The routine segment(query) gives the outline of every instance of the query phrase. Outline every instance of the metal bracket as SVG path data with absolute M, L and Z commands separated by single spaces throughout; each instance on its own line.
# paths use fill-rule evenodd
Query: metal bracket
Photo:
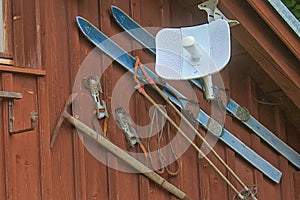
M 120 107 L 115 109 L 116 118 L 116 122 L 117 120 L 119 126 L 123 131 L 127 139 L 130 146 L 131 147 L 132 147 L 136 144 L 140 144 L 140 141 L 135 130 L 132 126 L 132 122 L 130 117 L 129 116 L 128 112 L 122 107 Z
M 96 110 L 97 115 L 96 115 L 98 119 L 101 119 L 105 117 L 108 117 L 108 113 L 105 101 L 100 98 L 100 93 L 103 94 L 103 91 L 101 86 L 100 83 L 99 77 L 97 75 L 94 80 L 91 76 L 89 76 L 83 80 L 86 88 L 88 88 L 93 99 L 94 99 Z
M 8 100 L 8 113 L 9 125 L 8 123 L 9 129 L 9 133 L 12 134 L 16 134 L 30 131 L 35 129 L 35 123 L 38 117 L 37 112 L 35 111 L 33 111 L 30 113 L 31 127 L 23 129 L 18 130 L 14 130 L 13 122 L 14 122 L 13 108 L 14 100 L 22 99 L 23 98 L 21 93 L 11 92 L 0 91 L 0 98 L 4 98 L 4 99 Z
M 239 199 L 246 200 L 256 200 L 258 199 L 254 196 L 257 194 L 257 186 L 255 183 L 254 185 L 246 186 L 242 189 L 238 195 L 234 196 L 233 200 L 241 200 Z
M 236 20 L 233 20 L 226 18 L 224 14 L 217 8 L 217 3 L 218 5 L 219 0 L 208 0 L 198 5 L 198 8 L 201 10 L 205 10 L 207 13 L 208 22 L 211 22 L 219 19 L 223 19 L 227 21 L 231 27 L 239 24 L 240 23 Z
M 236 116 L 241 120 L 245 122 L 248 121 L 250 117 L 250 113 L 246 107 L 238 106 L 236 112 Z
M 218 122 L 211 118 L 210 118 L 208 122 L 207 127 L 208 131 L 217 137 L 218 137 L 222 136 L 223 132 L 223 128 Z

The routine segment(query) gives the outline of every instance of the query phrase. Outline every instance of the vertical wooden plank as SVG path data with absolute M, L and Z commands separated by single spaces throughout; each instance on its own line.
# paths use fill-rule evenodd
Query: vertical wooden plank
M 137 173 L 125 172 L 121 171 L 129 167 L 122 162 L 118 162 L 118 168 L 117 174 L 111 174 L 119 177 L 115 179 L 119 187 L 118 198 L 122 199 L 125 198 L 125 200 L 129 196 L 134 199 L 139 199 L 139 174 Z M 119 34 L 120 30 L 118 26 L 110 16 L 110 4 L 106 8 L 105 12 L 107 12 L 110 20 L 110 34 L 117 43 L 130 53 L 132 54 L 131 50 L 132 48 L 132 40 L 125 34 Z M 117 63 L 112 66 L 112 71 L 109 71 L 113 74 L 107 74 L 107 79 L 111 78 L 112 82 L 110 91 L 111 97 L 113 91 L 117 89 L 114 85 L 120 80 L 119 78 L 123 77 L 124 73 L 128 71 L 124 70 Z M 125 107 L 130 114 L 135 123 L 139 123 L 139 120 L 136 120 L 136 114 L 135 110 L 137 105 L 135 101 L 129 101 L 129 105 L 124 105 L 122 99 L 122 94 L 118 97 L 113 99 L 114 103 L 120 106 Z M 115 126 L 113 130 L 115 130 L 113 138 L 116 143 L 122 148 L 126 150 L 128 146 L 127 141 L 124 136 L 124 133 L 117 127 L 115 122 L 112 122 Z M 130 14 L 131 1 L 113 1 L 112 3 L 117 6 L 124 10 Z M 133 87 L 133 79 L 129 76 L 126 80 L 124 93 L 131 90 Z M 134 152 L 139 152 L 138 148 L 134 148 L 130 150 Z M 135 99 L 137 94 L 135 92 L 132 98 Z M 110 111 L 114 113 L 114 110 Z
M 216 173 L 214 169 L 210 167 L 210 174 L 209 178 L 210 190 L 210 195 L 212 199 L 220 199 L 221 197 L 228 196 L 228 195 L 227 191 L 229 187 L 228 186 L 224 181 L 219 174 Z M 224 167 L 218 162 L 217 158 L 211 154 L 210 152 L 209 157 L 214 164 L 218 167 L 222 174 L 223 173 L 226 177 L 226 171 Z M 224 148 L 223 144 L 219 143 L 218 143 L 214 146 L 214 150 L 219 154 L 222 159 L 224 159 Z
M 5 159 L 5 145 L 4 138 L 5 138 L 4 134 L 0 134 L 0 162 L 4 164 L 0 165 L 0 197 L 1 199 L 5 199 L 6 197 L 6 184 L 5 179 L 6 181 L 5 164 L 6 166 Z M 5 127 L 4 125 L 5 121 L 5 117 L 4 115 L 5 111 L 3 110 L 7 109 L 5 107 L 4 101 L 1 97 L 0 100 L 0 107 L 1 105 L 0 114 L 0 120 L 2 123 L 0 124 L 1 132 L 4 133 L 5 133 Z M 0 73 L 0 89 L 1 91 L 5 90 L 2 88 L 2 73 Z
M 47 77 L 39 77 L 37 81 L 38 95 L 38 104 L 39 124 L 38 128 L 39 144 L 39 152 L 40 168 L 41 186 L 40 191 L 41 189 L 41 198 L 46 200 L 50 200 L 53 196 L 52 183 L 52 179 L 51 156 L 51 152 L 49 147 L 50 141 L 50 118 L 49 116 L 51 112 L 49 108 L 49 101 L 46 82 L 47 82 Z
M 225 145 L 225 150 L 226 162 L 231 169 L 236 173 L 238 174 L 235 165 L 236 158 L 235 153 L 230 147 L 226 146 Z M 224 83 L 224 89 L 229 89 L 229 91 L 231 87 L 230 82 L 230 69 L 231 64 L 229 63 L 227 67 L 221 72 Z M 231 131 L 231 133 L 234 134 L 231 130 L 233 130 L 233 120 L 232 116 L 227 115 L 225 110 L 225 121 L 224 128 Z M 237 185 L 234 178 L 227 172 L 227 176 L 228 176 L 230 181 L 235 185 L 233 186 L 237 186 Z M 236 195 L 235 194 L 230 188 L 228 191 L 228 199 L 229 199 Z M 230 98 L 230 93 L 227 93 L 226 95 L 227 97 L 225 98 Z
M 282 177 L 280 185 L 281 189 L 281 199 L 292 199 L 292 194 L 293 194 L 291 190 L 292 186 L 290 180 L 292 179 L 290 176 L 288 162 L 283 156 L 279 155 L 279 163 L 280 169 L 283 173 L 284 172 Z M 286 142 L 286 133 L 285 120 L 284 114 L 277 106 L 274 107 L 275 120 L 275 124 L 276 132 L 279 134 L 277 135 L 281 140 Z
M 35 199 L 37 200 L 41 198 L 40 187 L 40 167 L 39 152 L 38 129 L 35 130 L 18 134 L 19 135 L 12 135 L 14 138 L 14 155 L 11 155 L 16 163 L 15 169 L 16 173 L 16 184 L 13 189 L 17 191 L 17 199 Z M 29 75 L 19 74 L 21 75 L 14 75 L 13 79 L 14 83 L 13 91 L 17 91 L 22 93 L 23 97 L 21 100 L 15 101 L 13 114 L 15 118 L 14 123 L 14 130 L 18 130 L 30 127 L 30 112 L 37 111 L 37 98 L 36 77 Z
M 292 193 L 296 195 L 295 196 L 291 198 L 295 198 L 295 200 L 299 200 L 300 198 L 300 173 L 298 172 L 296 172 L 292 175 L 294 175 L 294 184 L 295 182 L 294 189 L 295 187 L 294 191 L 296 192 Z
M 121 186 L 119 183 L 119 174 L 117 170 L 108 167 L 107 172 L 107 184 L 108 198 L 111 199 L 118 199 L 120 198 L 119 193 L 121 193 L 122 184 Z M 108 9 L 110 9 L 110 4 L 114 3 L 113 2 L 109 0 L 107 1 L 99 1 L 100 3 L 100 30 L 104 30 L 102 31 L 109 36 L 111 35 L 111 27 L 110 16 L 108 12 Z M 105 81 L 105 87 L 108 89 L 104 91 L 107 96 L 112 96 L 113 84 L 114 78 L 116 73 L 115 68 L 111 65 L 109 67 L 106 72 L 106 76 L 112 78 L 106 78 Z M 117 141 L 116 131 L 116 127 L 114 123 L 114 121 L 111 116 L 108 121 L 108 131 L 109 129 L 108 136 L 109 138 L 114 144 L 119 145 L 116 141 Z M 108 165 L 112 165 L 118 167 L 118 162 L 116 158 L 112 154 L 108 152 L 107 155 L 107 163 Z M 101 59 L 105 59 L 103 55 Z M 105 60 L 103 60 L 104 64 Z M 113 111 L 111 110 L 111 112 L 115 112 Z M 106 60 L 107 62 L 107 57 Z
M 204 159 L 199 158 L 198 152 L 193 148 L 189 147 L 187 151 L 180 157 L 181 169 L 178 175 L 172 182 L 184 191 L 188 195 L 194 199 L 202 199 L 205 192 L 208 188 L 202 185 L 205 181 L 204 174 L 208 175 L 208 168 L 205 163 Z M 192 14 L 189 9 L 186 9 L 179 5 L 175 2 L 170 2 L 170 5 L 168 5 L 168 11 L 164 10 L 163 14 L 170 17 L 161 21 L 161 27 L 172 27 L 183 26 L 184 23 L 186 26 L 191 25 L 194 16 Z M 196 137 L 194 141 L 196 145 L 201 146 L 202 142 Z M 199 128 L 200 134 L 204 134 L 203 128 Z M 198 101 L 202 102 L 203 100 L 201 94 Z M 185 126 L 185 131 L 190 132 L 191 130 Z M 181 92 L 185 90 L 183 88 L 179 87 Z M 174 133 L 178 132 L 174 130 Z M 173 196 L 172 199 L 176 199 Z M 196 96 L 194 97 L 196 101 Z M 177 145 L 182 145 L 181 143 Z M 164 18 L 164 16 L 160 18 Z
M 38 39 L 37 30 L 36 15 L 36 11 L 35 0 L 31 0 L 23 3 L 22 8 L 22 14 L 21 18 L 23 19 L 22 22 L 23 29 L 24 29 L 22 34 L 24 38 L 24 54 L 25 52 L 24 59 L 25 63 L 19 63 L 20 65 L 18 66 L 25 66 L 31 68 L 38 68 L 39 53 L 38 52 Z M 14 55 L 17 56 L 19 55 Z
M 160 27 L 161 25 L 161 15 L 159 14 L 160 10 L 160 0 L 154 0 L 150 1 L 144 0 L 140 0 L 141 4 L 141 10 L 143 14 L 143 15 L 140 22 L 143 26 L 148 27 Z M 153 13 L 157 13 L 158 14 L 153 14 Z
M 23 7 L 24 7 L 23 3 L 25 3 L 21 0 L 16 0 L 18 1 L 13 1 L 12 6 L 13 13 L 12 11 L 13 19 L 13 36 L 14 58 L 14 64 L 18 66 L 24 66 L 25 62 L 25 57 L 24 30 L 24 20 L 26 20 L 23 11 L 24 13 Z
M 233 192 L 233 191 L 217 172 L 211 167 L 210 170 L 211 170 L 209 178 L 210 188 L 210 195 L 212 199 L 220 199 L 225 197 L 229 195 L 229 192 Z M 203 100 L 206 102 L 204 109 L 211 117 L 217 121 L 218 121 L 222 126 L 225 120 L 224 118 L 226 114 L 225 114 L 224 110 L 221 110 L 219 105 L 216 103 L 211 102 L 211 103 L 207 102 L 207 100 Z M 233 176 L 226 170 L 226 167 L 221 164 L 219 160 L 210 151 L 209 155 L 211 160 L 225 177 L 228 179 Z M 225 144 L 218 140 L 215 145 L 212 146 L 217 154 L 226 162 L 226 153 Z M 222 78 L 221 74 L 216 74 L 214 75 L 213 76 L 213 82 L 218 88 L 224 87 L 223 84 L 224 84 Z M 216 139 L 211 134 L 206 131 L 208 135 L 207 138 L 208 141 Z M 231 182 L 232 180 L 232 184 L 236 187 L 236 182 L 234 179 L 230 179 Z M 231 199 L 234 195 L 230 197 Z
M 35 25 L 36 39 L 35 54 L 36 54 L 34 58 L 37 58 L 31 62 L 35 62 L 31 64 L 36 66 L 35 67 L 35 68 L 42 69 L 42 46 L 41 48 L 42 42 L 42 32 L 41 15 L 41 5 L 40 0 L 35 0 L 35 20 L 36 24 Z
M 5 24 L 4 18 L 5 14 L 3 13 L 7 13 L 5 11 L 5 5 L 2 0 L 1 2 L 0 0 L 0 52 L 2 52 L 2 53 L 6 51 L 7 47 L 7 42 L 6 44 L 5 38 L 6 32 L 4 28 Z
M 41 191 L 41 198 L 46 200 L 50 200 L 53 196 L 52 183 L 51 152 L 49 147 L 50 141 L 50 117 L 51 113 L 49 101 L 48 85 L 49 77 L 45 76 L 46 77 L 37 77 L 37 90 L 38 108 L 39 122 L 38 126 L 39 148 L 40 171 L 41 183 L 40 189 Z M 38 66 L 46 66 L 49 64 L 44 62 L 43 53 L 42 51 L 44 50 L 41 44 L 44 44 L 45 40 L 45 30 L 44 28 L 45 24 L 45 20 L 44 11 L 44 1 L 36 0 L 36 13 L 38 45 L 37 51 L 38 59 Z
M 138 178 L 139 188 L 138 187 L 139 194 L 139 199 L 144 200 L 149 200 L 151 197 L 152 189 L 149 180 L 145 177 L 141 175 L 140 174 Z M 133 101 L 136 106 L 134 106 L 135 116 L 134 121 L 138 123 L 145 124 L 144 119 L 143 121 L 143 116 L 147 115 L 147 110 L 146 112 L 145 107 L 141 108 L 137 106 L 141 102 L 142 98 L 140 95 L 134 95 L 134 101 Z M 130 0 L 130 13 L 129 13 L 132 18 L 138 22 L 141 20 L 144 9 L 141 6 L 141 1 L 139 0 Z M 133 53 L 134 56 L 139 56 L 139 57 L 143 63 L 147 62 L 145 55 L 142 50 L 142 46 L 140 45 L 133 39 L 129 36 L 128 39 L 131 43 L 132 48 L 135 48 L 136 45 L 136 49 Z M 147 145 L 147 143 L 148 137 L 147 140 L 142 140 L 143 144 Z
M 274 120 L 274 109 L 272 105 L 269 105 L 259 104 L 259 118 L 260 122 L 276 135 L 277 133 L 276 129 L 275 129 L 278 124 L 274 126 L 275 121 Z M 262 199 L 271 197 L 274 199 L 279 199 L 281 198 L 280 189 L 280 184 L 276 184 L 267 179 L 265 179 L 263 183 L 262 183 L 260 187 L 262 191 L 261 190 L 260 197 Z M 261 145 L 261 156 L 271 163 L 272 165 L 278 169 L 279 169 L 278 154 L 274 149 L 264 142 L 262 140 Z M 264 96 L 261 91 L 258 91 L 257 99 L 262 99 L 265 97 Z
M 25 2 L 18 0 L 17 1 L 13 1 L 12 5 L 13 11 L 13 26 L 14 36 L 13 40 L 14 44 L 14 64 L 18 66 L 24 66 L 32 68 L 38 68 L 40 58 L 39 55 L 39 40 L 38 42 L 39 37 L 38 32 L 39 26 L 37 26 L 37 20 L 36 16 L 38 8 L 35 6 L 36 0 L 30 0 Z
M 258 105 L 255 100 L 256 99 L 257 99 L 256 85 L 253 80 L 249 77 L 248 78 L 248 89 L 249 91 L 248 96 L 249 102 L 248 100 L 249 109 L 253 117 L 255 117 L 257 120 L 259 116 L 258 111 Z M 255 152 L 260 155 L 262 154 L 261 149 L 261 145 L 260 138 L 256 136 L 256 135 L 252 133 L 251 136 L 252 143 L 252 147 Z M 255 168 L 254 171 L 254 180 L 257 187 L 263 185 L 263 174 L 257 170 Z M 263 192 L 263 190 L 259 189 L 258 188 L 257 199 L 258 197 L 259 199 Z
M 67 27 L 67 17 L 65 1 L 46 1 L 42 3 L 43 9 L 43 15 L 44 17 L 42 22 L 44 27 L 44 42 L 42 48 L 43 63 L 45 64 L 48 78 L 47 83 L 50 100 L 49 114 L 50 118 L 50 134 L 53 131 L 61 111 L 70 92 L 69 62 L 68 51 L 68 37 L 66 29 Z M 51 152 L 52 183 L 53 199 L 75 199 L 74 184 L 74 165 L 72 143 L 72 136 L 70 127 L 63 123 L 59 136 L 58 136 L 54 147 Z
M 79 5 L 82 1 L 67 1 L 68 13 L 68 39 L 73 42 L 69 42 L 69 57 L 70 67 L 69 65 L 70 73 L 70 77 L 72 77 L 70 84 L 74 86 L 74 79 L 80 67 L 81 60 L 80 57 L 79 31 L 74 18 L 78 15 L 79 11 Z M 72 132 L 73 136 L 73 143 L 74 165 L 74 181 L 75 199 L 82 200 L 87 199 L 87 191 L 86 183 L 87 185 L 86 176 L 86 171 L 85 164 L 86 166 L 85 157 L 85 148 L 78 136 L 77 130 L 73 128 Z
M 242 74 L 241 65 L 236 59 L 235 61 L 233 57 L 229 66 L 230 74 L 230 97 L 240 104 L 240 105 L 245 106 L 249 109 L 249 95 L 251 94 L 248 85 L 248 78 L 247 74 L 243 73 Z M 246 161 L 240 156 L 236 156 L 235 163 L 235 170 L 241 179 L 246 185 L 250 185 L 255 183 L 254 176 L 254 168 Z M 229 131 L 249 147 L 252 148 L 250 131 L 247 127 L 238 121 L 239 120 L 234 119 L 232 129 Z
M 7 101 L 3 102 L 3 107 L 7 109 L 3 109 L 3 118 L 4 142 L 4 146 L 5 172 L 5 179 L 6 199 L 9 200 L 13 199 L 17 199 L 17 192 L 14 187 L 15 187 L 16 183 L 16 171 L 14 170 L 16 166 L 14 152 L 14 138 L 10 136 L 8 130 L 9 130 L 8 123 L 9 123 L 8 118 L 8 102 Z M 2 86 L 4 91 L 12 91 L 13 89 L 13 81 L 12 74 L 10 73 L 2 73 Z
M 300 138 L 298 129 L 297 129 L 291 124 L 287 121 L 286 122 L 286 140 L 289 145 L 298 152 L 300 151 L 299 142 L 300 144 Z M 300 193 L 298 189 L 299 183 L 298 179 L 299 175 L 299 173 L 295 167 L 291 164 L 289 162 L 289 171 L 284 173 L 289 173 L 288 177 L 293 177 L 295 178 L 290 178 L 289 183 L 292 187 L 289 188 L 289 190 L 292 196 L 293 199 L 295 194 L 295 199 L 299 199 L 299 195 Z M 287 191 L 283 191 L 281 192 L 285 192 Z
M 300 152 L 300 144 L 299 146 L 300 141 L 299 130 L 293 126 L 290 122 L 287 121 L 286 124 L 287 124 L 286 126 L 286 130 L 287 134 L 286 135 L 287 139 L 287 143 L 294 149 L 298 152 Z

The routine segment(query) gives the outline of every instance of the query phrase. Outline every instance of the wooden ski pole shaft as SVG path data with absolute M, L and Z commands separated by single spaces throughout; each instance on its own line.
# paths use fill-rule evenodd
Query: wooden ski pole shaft
M 175 111 L 184 121 L 192 130 L 201 140 L 209 149 L 229 172 L 239 183 L 246 191 L 250 191 L 250 190 L 246 185 L 237 175 L 228 165 L 213 148 L 205 139 L 195 128 L 189 121 L 177 108 L 169 99 L 161 90 L 156 84 L 151 84 L 152 86 L 163 98 Z M 256 198 L 254 195 L 252 196 L 253 200 L 256 200 Z
M 221 177 L 235 192 L 238 196 L 243 197 L 239 195 L 241 194 L 240 193 L 233 185 L 215 165 L 200 149 L 182 130 L 177 125 L 160 107 L 145 91 L 139 84 L 136 88 L 152 105 L 154 105 L 157 110 L 173 125 L 176 129 L 200 154 L 209 164 Z M 242 197 L 241 199 L 243 199 Z
M 136 76 L 138 67 L 140 67 L 141 70 L 149 84 L 157 91 L 160 95 L 175 111 L 185 122 L 192 130 L 201 140 L 212 152 L 216 157 L 229 172 L 239 183 L 245 190 L 251 192 L 250 190 L 237 175 L 227 164 L 216 152 L 200 133 L 199 133 L 189 121 L 177 108 L 162 91 L 157 85 L 150 77 L 146 71 L 141 63 L 139 58 L 137 56 L 134 71 L 134 79 L 137 84 L 141 84 L 140 83 Z M 237 195 L 241 197 L 240 194 L 237 189 L 233 186 L 231 182 L 227 182 L 225 179 L 224 181 L 228 183 L 228 184 L 237 194 Z M 256 200 L 256 197 L 251 193 L 253 200 Z M 223 179 L 224 174 L 220 174 Z M 202 153 L 198 152 L 203 156 L 203 151 Z M 146 93 L 147 92 L 143 92 L 150 98 Z M 214 170 L 218 170 L 217 168 Z M 229 181 L 226 177 L 225 178 Z M 197 147 L 199 150 L 198 146 Z
M 228 165 L 213 148 L 205 139 L 194 127 L 189 121 L 174 105 L 168 98 L 155 83 L 153 86 L 153 87 L 164 99 L 175 111 L 184 121 L 192 130 L 201 140 L 209 149 L 229 172 L 239 183 L 246 191 L 250 191 L 250 190 L 246 185 L 238 176 Z M 253 194 L 252 196 L 253 200 L 256 200 L 256 198 Z
M 236 179 L 242 186 L 246 186 L 245 185 L 242 181 L 236 174 L 227 164 L 216 152 L 213 148 L 205 139 L 195 128 L 190 122 L 177 108 L 161 90 L 156 84 L 153 87 L 163 98 L 175 111 L 184 121 L 193 131 L 209 149 L 226 168 Z

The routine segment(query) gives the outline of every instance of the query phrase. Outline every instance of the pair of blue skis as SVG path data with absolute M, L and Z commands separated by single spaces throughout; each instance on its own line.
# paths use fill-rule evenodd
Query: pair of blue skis
M 252 116 L 250 114 L 246 109 L 238 104 L 233 100 L 229 99 L 227 103 L 226 110 L 243 123 L 261 138 L 287 159 L 299 169 L 300 167 L 300 155 L 270 131 Z M 155 39 L 153 35 L 152 35 L 146 30 L 138 24 L 124 12 L 120 9 L 112 5 L 111 9 L 115 19 L 122 28 L 140 43 L 145 47 L 149 49 L 155 55 Z M 191 82 L 195 84 L 197 87 L 203 91 L 203 87 L 198 80 L 192 80 Z
M 84 35 L 94 44 L 100 49 L 114 60 L 115 60 L 122 66 L 128 70 L 133 73 L 135 59 L 119 46 L 105 35 L 93 25 L 83 18 L 77 17 L 76 19 L 79 26 Z M 228 131 L 224 129 L 224 132 L 220 138 L 222 141 L 243 157 L 264 174 L 272 180 L 279 184 L 279 182 L 282 174 L 279 170 L 275 168 L 243 143 L 234 136 Z M 184 109 L 188 101 L 181 99 L 186 99 L 183 95 L 170 85 L 166 83 L 166 87 L 176 95 L 177 99 L 164 89 L 164 93 L 169 97 L 171 101 L 182 109 Z M 198 114 L 197 121 L 205 128 L 210 130 L 209 123 L 212 119 L 204 111 L 200 109 Z M 115 15 L 121 17 L 123 22 L 127 22 L 127 25 L 133 24 L 134 26 L 138 25 L 135 22 L 124 13 L 116 7 L 112 7 L 113 13 L 118 10 L 118 15 Z M 153 78 L 157 78 L 157 75 L 145 67 L 149 75 Z M 195 81 L 196 85 L 201 88 L 201 82 Z M 145 35 L 141 35 L 141 37 L 146 38 Z M 153 49 L 154 50 L 153 46 L 149 46 Z M 154 39 L 152 35 L 148 35 L 153 38 Z M 137 75 L 142 76 L 141 73 Z M 127 20 L 131 19 L 131 22 Z M 130 31 L 130 28 L 126 30 Z M 140 33 L 143 34 L 143 31 Z

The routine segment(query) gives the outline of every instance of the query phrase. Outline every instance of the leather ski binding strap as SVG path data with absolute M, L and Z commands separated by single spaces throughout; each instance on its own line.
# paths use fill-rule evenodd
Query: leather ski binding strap
M 135 129 L 133 128 L 133 124 L 129 115 L 125 108 L 121 107 L 115 109 L 115 114 L 116 120 L 120 128 L 121 128 L 125 135 L 127 140 L 130 147 L 134 147 L 136 144 L 139 145 L 145 156 L 147 156 L 147 152 L 145 147 L 144 146 L 141 142 L 137 134 Z
M 102 88 L 100 84 L 99 78 L 97 75 L 95 79 L 94 79 L 90 76 L 88 76 L 85 80 L 84 78 L 85 86 L 85 87 L 89 89 L 92 97 L 95 102 L 96 110 L 96 115 L 98 119 L 103 119 L 101 118 L 107 117 L 108 119 L 108 113 L 105 101 L 100 97 L 101 95 L 99 94 L 103 94 Z

